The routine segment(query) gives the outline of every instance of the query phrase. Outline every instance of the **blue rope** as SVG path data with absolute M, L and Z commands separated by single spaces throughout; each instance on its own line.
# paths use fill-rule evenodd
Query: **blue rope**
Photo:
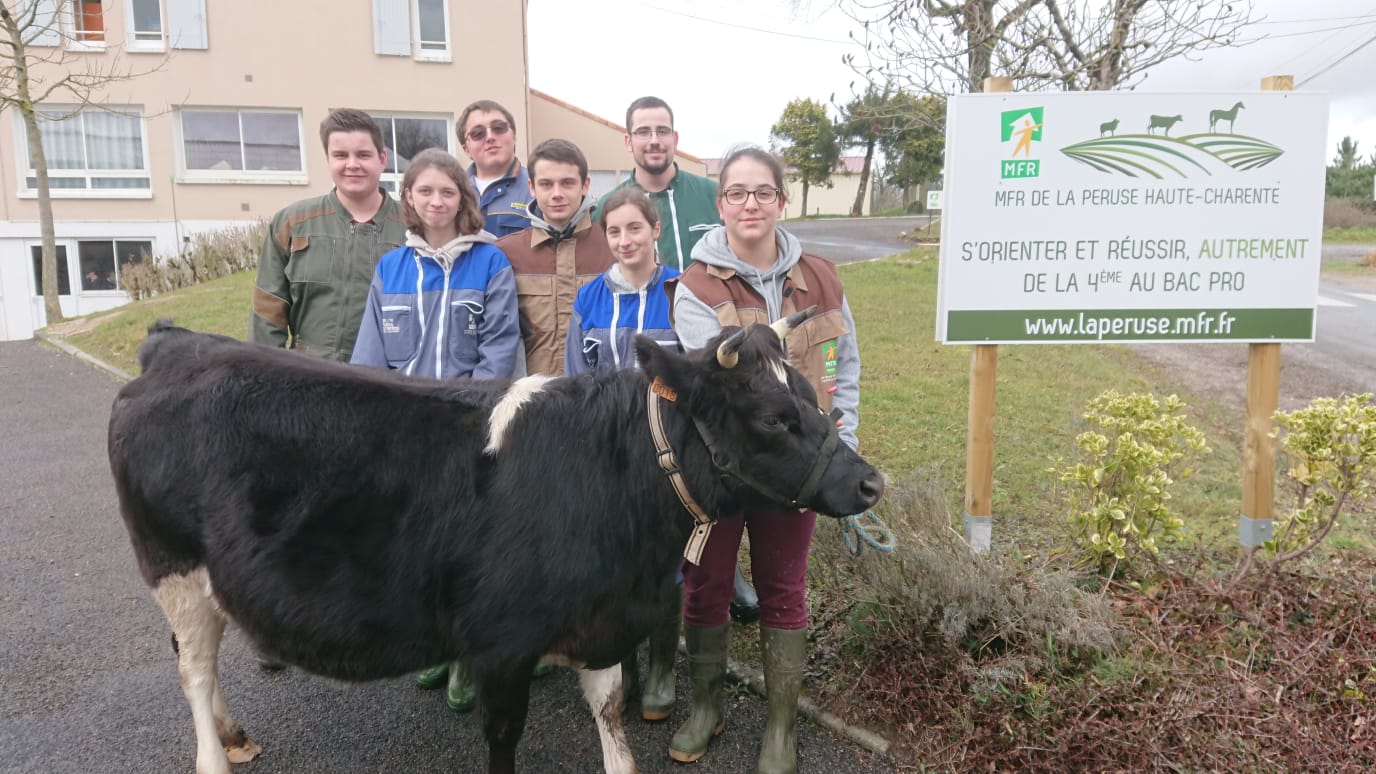
M 882 553 L 892 552 L 896 544 L 895 536 L 876 513 L 868 511 L 864 513 L 847 516 L 839 520 L 843 538 L 848 550 L 855 556 L 860 556 L 866 546 Z

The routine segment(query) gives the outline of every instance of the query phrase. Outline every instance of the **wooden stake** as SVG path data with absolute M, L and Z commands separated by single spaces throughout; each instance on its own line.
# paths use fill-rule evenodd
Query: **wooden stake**
M 975 345 L 971 354 L 967 440 L 964 531 L 971 549 L 977 553 L 988 553 L 992 540 L 992 504 L 996 383 L 998 351 L 996 345 Z M 990 77 L 985 79 L 983 86 L 985 93 L 1012 92 L 1013 79 L 1005 77 Z
M 1275 487 L 1275 440 L 1272 436 L 1274 414 L 1278 407 L 1281 360 L 1280 343 L 1254 343 L 1249 345 L 1247 395 L 1247 414 L 1244 438 L 1243 497 L 1239 531 L 1240 543 L 1247 548 L 1255 548 L 1271 538 L 1273 531 Z M 1261 89 L 1267 91 L 1293 91 L 1293 75 L 1279 75 L 1262 78 Z

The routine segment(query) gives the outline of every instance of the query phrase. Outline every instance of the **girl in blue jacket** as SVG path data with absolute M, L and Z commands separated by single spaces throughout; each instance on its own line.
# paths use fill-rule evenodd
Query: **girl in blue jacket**
M 440 379 L 457 377 L 510 378 L 516 367 L 520 336 L 513 271 L 505 255 L 492 244 L 494 237 L 485 231 L 475 191 L 457 159 L 441 149 L 427 149 L 414 157 L 402 180 L 402 212 L 408 229 L 406 245 L 382 256 L 375 270 L 351 362 Z
M 658 263 L 656 244 L 661 228 L 657 209 L 641 189 L 628 187 L 613 192 L 605 202 L 605 209 L 598 216 L 616 261 L 610 269 L 580 289 L 574 303 L 566 341 L 565 374 L 602 373 L 637 366 L 633 345 L 634 335 L 643 334 L 655 339 L 662 346 L 678 349 L 678 341 L 671 327 L 669 301 L 664 291 L 664 281 L 679 275 L 679 270 Z

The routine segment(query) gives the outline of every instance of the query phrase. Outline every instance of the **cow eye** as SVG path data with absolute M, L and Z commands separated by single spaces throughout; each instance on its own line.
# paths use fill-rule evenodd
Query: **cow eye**
M 761 423 L 766 427 L 772 429 L 780 428 L 784 426 L 784 419 L 778 415 L 772 414 L 765 414 L 760 419 Z

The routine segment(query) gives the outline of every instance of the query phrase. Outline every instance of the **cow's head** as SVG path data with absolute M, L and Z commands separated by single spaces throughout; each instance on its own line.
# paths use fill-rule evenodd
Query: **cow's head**
M 745 507 L 806 507 L 827 515 L 839 517 L 862 512 L 872 507 L 884 491 L 882 475 L 839 440 L 834 420 L 819 409 L 814 388 L 786 362 L 781 341 L 788 326 L 798 324 L 807 312 L 802 312 L 793 319 L 766 326 L 726 329 L 705 348 L 678 356 L 645 337 L 637 338 L 636 351 L 646 376 L 659 382 L 692 419 L 736 499 Z

